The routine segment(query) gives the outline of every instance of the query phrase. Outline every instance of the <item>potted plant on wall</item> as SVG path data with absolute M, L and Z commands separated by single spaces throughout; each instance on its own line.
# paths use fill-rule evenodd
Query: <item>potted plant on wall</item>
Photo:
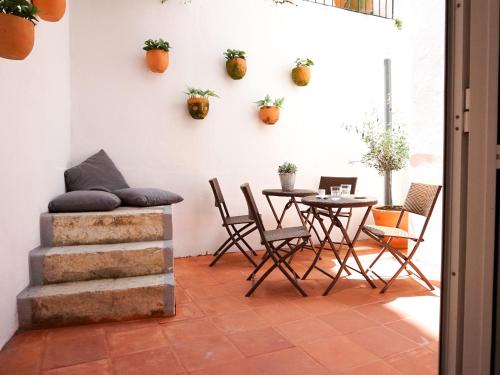
M 232 79 L 237 80 L 242 79 L 245 75 L 247 70 L 246 57 L 246 52 L 240 50 L 228 49 L 224 54 L 226 61 L 226 70 L 228 74 Z
M 171 47 L 169 42 L 160 38 L 157 40 L 147 39 L 149 40 L 145 41 L 145 45 L 142 49 L 146 51 L 146 61 L 149 68 L 152 72 L 158 73 L 162 73 L 168 68 L 169 62 L 169 51 Z
M 269 95 L 265 95 L 267 96 L 262 100 L 255 102 L 259 108 L 259 117 L 265 124 L 272 125 L 276 123 L 279 119 L 280 114 L 280 110 L 282 107 L 285 98 L 278 98 L 273 101 Z
M 187 104 L 188 110 L 190 114 L 193 119 L 204 119 L 207 115 L 209 111 L 209 97 L 219 97 L 216 93 L 211 90 L 207 89 L 206 90 L 195 88 L 190 87 L 186 93 L 188 96 Z
M 49 22 L 56 22 L 60 20 L 64 16 L 66 8 L 66 0 L 32 0 L 33 5 L 37 8 L 37 15 L 42 19 Z
M 392 172 L 401 170 L 406 166 L 409 159 L 409 148 L 405 132 L 400 125 L 387 126 L 381 122 L 377 115 L 372 117 L 364 121 L 362 126 L 358 127 L 346 126 L 347 131 L 353 130 L 360 135 L 362 140 L 366 145 L 368 149 L 366 153 L 362 156 L 361 162 L 367 166 L 374 169 L 381 175 L 385 177 L 385 201 L 383 206 L 379 206 L 372 209 L 374 220 L 376 225 L 395 227 L 403 206 L 394 205 L 392 197 Z M 407 249 L 407 240 L 403 239 L 394 239 L 391 243 L 394 248 Z M 401 229 L 408 230 L 408 216 L 406 212 L 400 224 Z
M 299 86 L 307 86 L 310 81 L 311 75 L 310 66 L 314 65 L 313 61 L 308 58 L 297 58 L 295 62 L 295 67 L 292 71 L 292 79 L 295 84 Z
M 278 167 L 278 171 L 280 178 L 281 186 L 283 191 L 293 191 L 295 182 L 295 176 L 298 169 L 296 165 L 292 163 L 286 162 Z
M 35 23 L 39 20 L 35 17 L 36 11 L 36 7 L 26 0 L 0 0 L 0 57 L 15 60 L 23 60 L 29 55 L 33 48 L 34 44 L 34 29 Z

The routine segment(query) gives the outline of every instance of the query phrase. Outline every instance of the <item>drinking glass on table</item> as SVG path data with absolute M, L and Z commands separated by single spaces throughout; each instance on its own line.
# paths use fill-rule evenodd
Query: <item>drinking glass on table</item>
M 326 196 L 326 190 L 324 189 L 318 189 L 318 196 L 322 198 Z
M 341 195 L 343 196 L 347 196 L 351 194 L 351 185 L 349 184 L 341 184 Z
M 334 199 L 339 199 L 341 195 L 341 187 L 339 186 L 333 186 L 330 188 L 331 198 Z

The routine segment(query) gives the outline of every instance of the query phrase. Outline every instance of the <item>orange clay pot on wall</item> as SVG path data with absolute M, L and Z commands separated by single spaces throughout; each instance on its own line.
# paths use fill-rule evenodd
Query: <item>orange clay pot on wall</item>
M 311 76 L 311 72 L 309 66 L 302 66 L 298 67 L 295 67 L 292 71 L 292 81 L 299 86 L 306 86 L 310 81 Z
M 169 63 L 169 50 L 171 47 L 169 42 L 159 38 L 158 40 L 154 40 L 150 39 L 146 40 L 143 48 L 146 52 L 146 62 L 149 70 L 155 73 L 163 73 L 167 70 Z
M 401 211 L 381 209 L 381 207 L 376 207 L 372 209 L 373 218 L 374 216 L 375 225 L 391 227 L 396 227 L 397 222 L 399 218 Z M 404 239 L 392 239 L 391 245 L 395 248 L 404 250 L 408 248 L 408 240 Z M 408 212 L 405 212 L 399 226 L 403 230 L 408 231 Z M 389 238 L 385 238 L 386 242 Z
M 275 106 L 264 106 L 260 108 L 259 112 L 259 116 L 260 120 L 266 124 L 270 125 L 274 125 L 279 119 L 280 115 L 280 108 L 279 108 Z
M 34 44 L 34 24 L 30 21 L 22 17 L 10 14 L 0 13 L 0 57 L 15 60 L 23 60 L 29 55 L 33 48 Z
M 207 89 L 202 89 L 194 88 L 190 87 L 186 93 L 188 95 L 187 106 L 189 112 L 192 118 L 200 120 L 205 118 L 208 114 L 209 110 L 209 97 L 219 97 L 216 93 L 211 90 Z
M 246 56 L 246 52 L 244 51 L 233 49 L 227 49 L 224 53 L 226 60 L 226 70 L 228 74 L 232 79 L 236 80 L 240 80 L 245 76 L 247 69 Z
M 64 16 L 66 9 L 66 0 L 32 0 L 33 5 L 37 8 L 37 13 L 39 17 L 46 21 L 51 22 L 56 22 L 60 20 Z
M 169 53 L 165 51 L 161 50 L 150 50 L 146 52 L 146 61 L 149 68 L 151 72 L 158 73 L 162 73 L 166 71 L 168 67 L 169 63 Z
M 335 0 L 335 5 L 340 8 L 347 9 L 367 14 L 369 14 L 373 13 L 373 0 Z

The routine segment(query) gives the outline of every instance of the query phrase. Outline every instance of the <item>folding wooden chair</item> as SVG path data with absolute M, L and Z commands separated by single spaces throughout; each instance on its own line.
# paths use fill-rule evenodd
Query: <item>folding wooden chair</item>
M 257 255 L 245 239 L 245 237 L 257 229 L 257 227 L 254 220 L 247 215 L 234 216 L 230 216 L 225 200 L 220 188 L 217 178 L 212 178 L 209 182 L 213 192 L 215 200 L 215 205 L 218 209 L 222 219 L 222 225 L 226 230 L 229 236 L 219 247 L 217 251 L 214 253 L 215 259 L 210 263 L 210 267 L 214 266 L 217 262 L 233 245 L 237 247 L 249 261 L 252 265 L 257 266 L 256 262 L 247 253 L 240 244 L 241 241 L 253 255 Z
M 385 285 L 381 292 L 384 293 L 404 269 L 408 273 L 418 277 L 433 291 L 433 286 L 416 265 L 411 261 L 424 238 L 423 237 L 426 230 L 436 202 L 443 186 L 412 183 L 406 197 L 404 205 L 396 225 L 396 227 L 389 227 L 373 225 L 365 225 L 361 230 L 383 247 L 382 249 L 367 269 L 368 272 L 373 267 L 385 251 L 389 251 L 400 264 L 401 266 L 388 282 L 384 280 L 372 270 L 371 272 L 377 276 Z M 399 227 L 405 211 L 425 217 L 425 221 L 422 227 L 420 235 L 416 236 L 407 232 Z M 403 254 L 400 250 L 393 248 L 390 244 L 393 238 L 405 238 L 415 242 L 414 246 L 409 255 Z
M 297 281 L 300 277 L 293 269 L 287 260 L 306 245 L 310 237 L 310 234 L 305 226 L 281 228 L 273 230 L 265 230 L 264 226 L 249 185 L 246 183 L 240 186 L 245 197 L 249 211 L 249 215 L 255 222 L 261 237 L 262 244 L 265 246 L 266 253 L 261 262 L 249 276 L 247 280 L 254 280 L 257 273 L 269 259 L 273 263 L 252 286 L 245 296 L 249 297 L 269 275 L 274 270 L 278 268 L 299 292 L 303 297 L 307 295 Z M 296 243 L 292 243 L 296 240 L 300 240 Z

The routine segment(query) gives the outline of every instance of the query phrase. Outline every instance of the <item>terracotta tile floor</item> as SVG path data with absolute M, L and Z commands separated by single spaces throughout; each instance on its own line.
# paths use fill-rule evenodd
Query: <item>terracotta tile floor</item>
M 414 278 L 402 277 L 382 296 L 356 275 L 342 278 L 327 298 L 320 296 L 330 281 L 316 270 L 312 272 L 309 279 L 301 283 L 310 297 L 302 298 L 279 272 L 273 272 L 250 299 L 243 296 L 252 283 L 245 280 L 251 269 L 241 254 L 228 254 L 213 268 L 208 267 L 211 256 L 176 259 L 177 299 L 178 316 L 120 323 L 101 324 L 17 333 L 0 354 L 0 374 L 239 374 L 437 374 L 439 311 L 439 288 L 431 292 Z M 420 261 L 419 265 L 435 286 L 439 286 L 439 267 Z M 304 271 L 312 259 L 311 251 L 303 251 L 293 261 L 296 271 Z M 369 243 L 358 242 L 363 264 L 367 265 L 376 253 Z M 398 266 L 394 260 L 385 257 L 377 267 L 379 274 L 389 275 Z M 334 271 L 336 266 L 330 255 L 326 254 L 320 265 Z

